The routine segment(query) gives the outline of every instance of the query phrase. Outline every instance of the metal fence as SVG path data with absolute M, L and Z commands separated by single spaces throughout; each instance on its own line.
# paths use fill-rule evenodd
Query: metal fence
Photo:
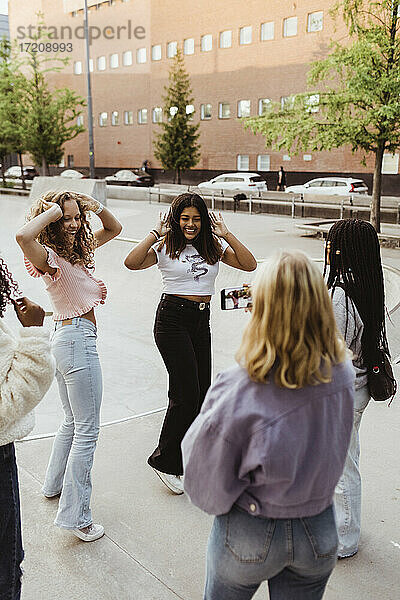
M 294 194 L 286 194 L 287 198 L 282 198 L 282 192 L 270 192 L 259 194 L 251 194 L 239 202 L 232 196 L 211 192 L 202 192 L 200 193 L 212 211 L 219 208 L 236 210 L 245 206 L 248 213 L 261 212 L 261 206 L 272 206 L 286 208 L 285 214 L 289 214 L 293 219 L 297 216 L 304 218 L 306 208 L 325 210 L 337 210 L 340 219 L 347 217 L 357 217 L 359 213 L 364 214 L 370 212 L 370 206 L 371 198 L 367 196 L 361 197 L 354 195 L 343 196 L 336 198 L 330 197 L 332 201 L 311 201 L 305 198 L 302 193 Z M 148 188 L 148 196 L 149 202 L 169 202 L 171 198 L 184 191 L 201 192 L 197 188 L 188 187 L 184 190 L 159 187 Z M 396 224 L 400 224 L 400 204 L 397 199 L 392 199 L 392 206 L 381 206 L 381 215 L 390 215 Z M 359 200 L 364 200 L 366 204 L 361 204 Z

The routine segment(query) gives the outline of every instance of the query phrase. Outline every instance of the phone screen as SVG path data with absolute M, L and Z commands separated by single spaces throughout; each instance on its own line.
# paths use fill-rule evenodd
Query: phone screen
M 252 306 L 251 289 L 250 285 L 243 285 L 242 287 L 234 288 L 226 288 L 221 290 L 221 310 L 231 310 L 235 309 L 246 308 Z

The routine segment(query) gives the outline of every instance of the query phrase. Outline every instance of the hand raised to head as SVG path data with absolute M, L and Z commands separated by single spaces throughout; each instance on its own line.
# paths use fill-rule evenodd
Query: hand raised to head
M 51 222 L 55 222 L 63 217 L 63 212 L 61 206 L 58 204 L 53 202 L 42 200 L 42 205 L 45 211 L 51 211 L 52 217 L 53 217 Z
M 170 231 L 170 227 L 168 223 L 168 213 L 159 212 L 159 219 L 157 222 L 155 229 L 157 230 L 161 237 L 165 236 L 168 231 Z
M 229 231 L 224 221 L 221 213 L 219 211 L 218 216 L 213 212 L 210 212 L 210 218 L 213 231 L 218 237 L 222 237 L 226 236 L 229 232 Z

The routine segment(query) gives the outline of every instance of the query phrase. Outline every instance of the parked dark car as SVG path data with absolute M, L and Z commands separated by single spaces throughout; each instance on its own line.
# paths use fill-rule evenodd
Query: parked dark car
M 139 171 L 135 172 L 131 170 L 126 169 L 117 171 L 114 175 L 105 177 L 106 185 L 118 185 L 133 186 L 152 187 L 154 184 L 154 180 L 152 176 L 144 171 Z
M 21 179 L 21 166 L 10 166 L 5 172 L 5 179 Z M 34 166 L 24 166 L 24 175 L 26 180 L 32 180 L 36 177 L 40 175 Z

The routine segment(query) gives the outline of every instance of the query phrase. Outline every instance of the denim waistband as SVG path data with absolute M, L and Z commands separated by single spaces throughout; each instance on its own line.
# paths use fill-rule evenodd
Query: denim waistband
M 75 317 L 71 319 L 71 324 L 63 325 L 63 321 L 55 321 L 54 326 L 54 331 L 64 328 L 70 328 L 74 327 L 79 328 L 77 327 L 88 329 L 97 332 L 97 328 L 95 324 L 89 320 L 85 318 L 79 317 Z
M 194 309 L 195 310 L 202 310 L 207 309 L 211 306 L 209 302 L 198 302 L 186 299 L 187 298 L 178 297 L 173 295 L 165 294 L 163 293 L 161 297 L 161 301 L 166 301 L 173 304 Z

